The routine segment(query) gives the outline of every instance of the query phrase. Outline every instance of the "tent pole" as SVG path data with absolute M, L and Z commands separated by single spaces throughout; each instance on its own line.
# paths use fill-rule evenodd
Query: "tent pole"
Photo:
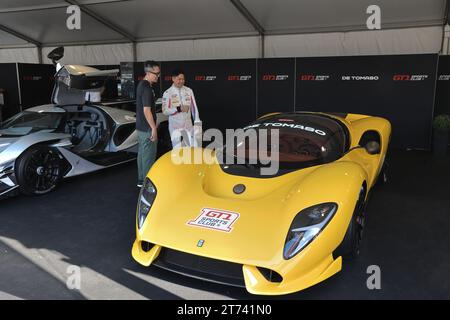
M 43 63 L 42 52 L 42 46 L 38 46 L 36 47 L 37 51 L 38 63 L 41 64 Z
M 132 42 L 132 52 L 133 62 L 137 62 L 137 44 L 136 42 Z
M 446 0 L 445 10 L 444 15 L 442 30 L 442 37 L 440 54 L 448 55 L 449 53 L 449 40 L 450 32 L 449 21 L 448 21 L 450 13 L 450 9 L 449 6 L 450 0 Z

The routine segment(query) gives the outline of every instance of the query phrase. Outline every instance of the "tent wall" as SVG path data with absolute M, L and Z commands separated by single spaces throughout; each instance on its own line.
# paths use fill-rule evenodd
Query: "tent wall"
M 17 63 L 15 62 L 24 63 L 39 63 L 38 56 L 38 52 L 37 48 L 33 47 L 31 48 L 18 48 L 4 49 L 0 49 L 0 63 Z
M 294 57 L 369 55 L 411 54 L 438 53 L 441 49 L 443 34 L 442 26 L 416 28 L 369 31 L 281 35 L 266 36 L 264 42 L 265 57 Z M 137 43 L 136 48 L 137 61 L 151 59 L 162 61 L 187 60 L 222 59 L 257 58 L 261 56 L 261 38 L 256 36 L 247 37 L 221 38 L 189 40 L 159 41 Z M 117 44 L 76 46 L 66 46 L 63 62 L 75 64 L 118 64 L 122 61 L 133 61 L 133 48 L 131 43 Z M 0 62 L 38 63 L 38 52 L 36 48 L 20 48 L 18 49 L 0 49 Z M 55 47 L 44 47 L 42 51 L 43 63 L 51 63 L 45 56 Z M 444 49 L 448 55 L 448 42 L 444 42 Z M 449 30 L 445 35 L 449 36 Z
M 443 29 L 440 25 L 435 27 L 430 27 L 399 29 L 372 31 L 363 31 L 336 33 L 322 33 L 312 34 L 290 35 L 270 36 L 266 37 L 265 44 L 266 57 L 290 57 L 294 56 L 301 57 L 328 56 L 371 55 L 414 54 L 439 53 L 441 46 Z
M 139 61 L 150 59 L 162 61 L 185 60 L 214 59 L 228 59 L 251 58 L 255 58 L 259 57 L 260 47 L 260 37 L 239 37 L 237 38 L 227 38 L 205 39 L 192 40 L 166 41 L 139 43 L 137 46 L 137 57 Z
M 438 53 L 441 48 L 443 29 L 439 26 L 433 27 L 351 32 L 280 35 L 265 36 L 265 58 L 280 57 L 348 56 L 353 55 L 381 55 Z M 242 37 L 235 38 L 171 41 L 142 43 L 138 45 L 137 56 L 138 60 L 145 60 L 151 58 L 162 61 L 178 60 L 223 59 L 253 58 L 260 57 L 261 38 L 257 37 Z
M 123 44 L 94 45 L 78 46 L 66 46 L 65 49 L 64 58 L 60 61 L 64 64 L 100 65 L 118 65 L 122 61 L 133 61 L 132 45 L 127 43 Z M 52 63 L 47 57 L 47 54 L 55 47 L 46 47 L 42 49 L 43 59 L 43 63 Z

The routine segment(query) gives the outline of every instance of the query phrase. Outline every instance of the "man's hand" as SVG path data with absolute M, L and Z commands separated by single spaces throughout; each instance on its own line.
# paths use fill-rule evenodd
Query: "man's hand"
M 151 134 L 150 139 L 152 142 L 157 140 L 158 139 L 157 134 L 157 128 L 155 127 L 156 128 L 151 128 Z
M 188 112 L 190 108 L 190 107 L 186 105 L 182 105 L 181 107 L 181 111 L 184 112 Z

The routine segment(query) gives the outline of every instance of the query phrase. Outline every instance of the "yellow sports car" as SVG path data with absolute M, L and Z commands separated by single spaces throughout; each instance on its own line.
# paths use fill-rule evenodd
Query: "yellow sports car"
M 385 180 L 384 164 L 391 133 L 390 122 L 382 118 L 363 115 L 302 112 L 269 114 L 260 118 L 242 130 L 269 131 L 270 140 L 258 138 L 257 152 L 250 147 L 254 136 L 248 135 L 234 145 L 210 151 L 213 161 L 202 161 L 192 164 L 177 164 L 170 152 L 161 157 L 152 167 L 140 192 L 137 213 L 136 238 L 131 253 L 136 261 L 145 266 L 153 265 L 185 275 L 214 282 L 244 287 L 252 294 L 273 295 L 286 294 L 302 290 L 326 279 L 342 269 L 342 258 L 353 258 L 358 255 L 364 224 L 364 210 L 368 195 L 377 180 Z M 268 167 L 267 156 L 273 156 L 277 171 L 263 174 L 263 169 Z M 205 157 L 210 149 L 185 149 L 180 152 L 201 151 Z M 219 161 L 220 158 L 235 159 L 235 163 Z M 278 138 L 278 144 L 273 144 L 274 137 Z

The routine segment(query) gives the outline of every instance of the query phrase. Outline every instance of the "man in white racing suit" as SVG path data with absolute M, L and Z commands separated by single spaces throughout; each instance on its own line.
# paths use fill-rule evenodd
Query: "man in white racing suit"
M 185 81 L 185 76 L 183 71 L 179 70 L 174 70 L 172 73 L 172 79 L 173 83 L 171 87 L 164 92 L 162 102 L 162 110 L 165 115 L 169 116 L 169 130 L 173 148 L 177 148 L 185 146 L 192 146 L 197 147 L 199 143 L 198 139 L 199 129 L 201 134 L 201 123 L 198 110 L 193 91 L 184 85 Z M 194 124 L 193 126 L 192 120 L 194 120 Z

